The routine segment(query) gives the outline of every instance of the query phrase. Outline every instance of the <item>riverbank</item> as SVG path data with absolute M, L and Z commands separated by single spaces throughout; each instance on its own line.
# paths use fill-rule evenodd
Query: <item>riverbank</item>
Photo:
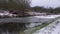
M 58 19 L 60 18 L 55 18 L 57 19 L 53 19 L 51 22 L 47 23 L 47 22 L 41 25 L 36 27 L 37 28 L 31 28 L 33 29 L 29 31 L 28 29 L 26 33 L 29 34 L 31 34 L 40 29 L 47 26 L 48 25 Z M 28 32 L 30 33 L 27 33 Z
M 60 34 L 60 30 L 59 32 L 60 28 L 59 29 L 60 25 L 60 19 L 58 19 L 58 20 L 52 23 L 45 27 L 40 30 L 36 31 L 34 34 Z M 39 33 L 37 33 L 37 32 L 38 32 Z

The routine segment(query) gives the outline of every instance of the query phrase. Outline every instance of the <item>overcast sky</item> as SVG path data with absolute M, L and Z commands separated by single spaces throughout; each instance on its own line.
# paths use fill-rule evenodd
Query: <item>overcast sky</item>
M 37 6 L 42 6 L 47 7 L 51 7 L 55 8 L 56 7 L 60 7 L 60 0 L 32 0 L 31 3 L 31 5 L 32 7 Z

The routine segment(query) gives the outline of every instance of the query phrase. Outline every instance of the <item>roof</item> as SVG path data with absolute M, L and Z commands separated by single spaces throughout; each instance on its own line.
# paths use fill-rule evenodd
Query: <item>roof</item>
M 10 16 L 8 17 L 18 16 L 15 14 L 9 13 L 9 11 L 1 10 L 0 11 L 0 17 L 3 16 Z

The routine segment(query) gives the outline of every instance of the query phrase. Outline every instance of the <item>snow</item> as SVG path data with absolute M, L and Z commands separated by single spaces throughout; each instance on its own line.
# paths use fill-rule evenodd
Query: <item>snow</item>
M 1 13 L 0 14 L 2 16 L 5 14 Z
M 56 29 L 51 33 L 54 34 L 60 34 L 60 22 L 56 27 Z
M 60 15 L 47 15 L 45 16 L 35 16 L 33 17 L 40 18 L 55 18 L 60 16 Z
M 39 30 L 32 34 L 60 34 L 60 19 L 56 21 L 46 27 L 45 27 L 40 30 Z
M 0 13 L 0 16 L 18 16 L 15 14 L 9 13 L 9 11 L 5 11 L 4 13 Z

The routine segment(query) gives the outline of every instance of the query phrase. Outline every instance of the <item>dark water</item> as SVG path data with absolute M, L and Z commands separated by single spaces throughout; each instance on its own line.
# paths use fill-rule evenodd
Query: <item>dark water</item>
M 23 23 L 3 23 L 5 24 L 0 24 L 0 34 L 19 34 L 19 32 L 25 30 L 25 24 Z

